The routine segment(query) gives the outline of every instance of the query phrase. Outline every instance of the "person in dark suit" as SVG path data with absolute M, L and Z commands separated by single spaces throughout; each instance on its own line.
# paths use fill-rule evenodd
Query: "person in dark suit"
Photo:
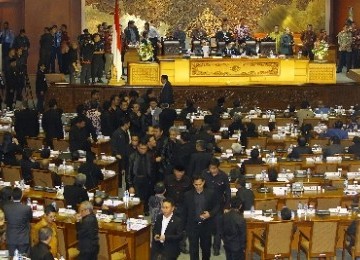
M 22 109 L 18 111 L 15 112 L 15 121 L 14 128 L 16 133 L 17 139 L 18 139 L 20 144 L 23 145 L 26 143 L 26 139 L 25 139 L 27 136 L 32 137 L 37 137 L 39 133 L 39 127 L 38 112 L 35 110 L 29 109 L 27 101 L 24 101 L 22 105 Z
M 31 250 L 30 258 L 34 260 L 53 260 L 54 258 L 50 250 L 50 248 L 49 244 L 52 238 L 53 233 L 51 228 L 49 227 L 43 227 L 39 230 L 38 234 L 39 238 L 39 243 L 32 247 Z
M 202 260 L 209 260 L 211 253 L 211 234 L 212 226 L 214 225 L 213 218 L 219 212 L 219 206 L 218 199 L 213 191 L 209 189 L 204 189 L 205 181 L 204 177 L 200 176 L 194 176 L 193 181 L 194 189 L 185 193 L 184 202 L 184 207 L 183 220 L 185 224 L 187 235 L 189 239 L 190 256 L 190 260 L 199 260 L 199 240 L 202 253 Z
M 154 238 L 152 241 L 152 259 L 157 260 L 161 257 L 160 259 L 172 260 L 176 260 L 180 253 L 180 242 L 182 238 L 183 234 L 183 227 L 181 218 L 175 215 L 174 212 L 175 206 L 173 200 L 169 199 L 164 199 L 161 208 L 162 214 L 158 215 L 156 219 L 153 231 Z
M 130 128 L 131 123 L 129 117 L 125 117 L 120 120 L 120 121 L 118 129 L 114 131 L 111 137 L 111 141 L 110 142 L 113 156 L 115 156 L 118 161 L 119 172 L 120 176 L 124 175 L 128 167 L 129 156 L 127 152 L 128 152 L 129 146 L 129 136 L 128 132 Z M 121 187 L 121 181 L 118 186 Z M 121 178 L 118 179 L 121 180 Z
M 32 219 L 32 211 L 30 207 L 21 203 L 22 195 L 22 189 L 15 187 L 12 192 L 13 202 L 4 205 L 4 209 L 5 217 L 7 222 L 6 235 L 7 248 L 9 251 L 10 256 L 14 256 L 14 253 L 17 248 L 20 254 L 28 254 L 30 249 L 30 223 Z
M 80 260 L 97 260 L 97 256 L 99 252 L 98 222 L 94 213 L 93 212 L 93 205 L 89 201 L 85 201 L 80 204 L 78 211 L 78 213 L 76 216 L 76 225 L 78 244 L 78 249 L 80 252 L 78 258 Z
M 252 147 L 247 147 L 248 137 L 257 137 L 259 136 L 256 130 L 256 125 L 253 123 L 252 122 L 245 124 L 245 125 L 242 132 L 240 139 L 241 141 L 241 145 L 247 148 L 251 148 Z
M 104 175 L 102 173 L 100 168 L 94 162 L 96 158 L 94 153 L 90 151 L 89 150 L 86 154 L 86 162 L 79 167 L 78 172 L 86 175 L 86 181 L 85 186 L 87 189 L 91 189 L 97 187 L 102 180 L 104 179 Z
M 135 21 L 132 20 L 128 21 L 128 25 L 124 30 L 125 39 L 124 37 L 125 45 L 126 46 L 130 44 L 130 45 L 134 45 L 138 42 L 140 41 L 140 35 L 138 29 L 135 24 Z
M 102 108 L 102 111 L 100 116 L 101 128 L 101 133 L 105 136 L 111 136 L 114 130 L 114 126 L 113 128 L 114 122 L 112 122 L 112 118 L 110 110 L 111 105 L 110 101 L 104 101 Z
M 45 133 L 45 138 L 47 145 L 53 148 L 53 144 L 52 139 L 56 138 L 58 139 L 62 139 L 64 138 L 64 134 L 62 122 L 61 118 L 62 116 L 63 111 L 62 110 L 57 108 L 57 101 L 54 99 L 50 99 L 49 102 L 49 110 L 48 110 L 43 114 L 42 121 L 42 127 Z
M 86 130 L 85 125 L 86 127 L 86 122 L 84 116 L 79 116 L 75 118 L 73 122 L 74 124 L 71 128 L 69 134 L 69 146 L 70 152 L 76 151 L 79 150 L 90 151 L 91 149 L 91 144 L 89 140 L 89 137 Z
M 208 167 L 211 159 L 212 158 L 212 154 L 206 151 L 205 144 L 206 143 L 202 140 L 197 140 L 195 145 L 196 149 L 196 153 L 194 153 L 191 155 L 189 164 L 188 168 L 186 172 L 189 177 L 191 177 L 195 175 L 199 175 L 202 171 Z
M 175 154 L 177 155 L 174 158 L 174 165 L 179 165 L 183 167 L 186 167 L 190 161 L 191 155 L 196 152 L 195 143 L 191 142 L 191 137 L 189 132 L 187 131 L 182 131 L 180 134 L 180 145 L 178 145 L 178 148 Z
M 253 192 L 251 189 L 247 189 L 246 186 L 246 181 L 244 175 L 240 175 L 240 178 L 236 181 L 239 183 L 239 187 L 238 190 L 236 194 L 236 198 L 241 202 L 243 210 L 251 210 L 251 209 L 254 205 L 254 199 L 255 197 Z
M 288 158 L 293 159 L 299 159 L 302 154 L 311 154 L 313 153 L 311 147 L 307 146 L 307 142 L 306 138 L 302 136 L 298 138 L 298 146 L 294 148 L 293 148 L 292 152 L 288 155 Z
M 324 148 L 323 153 L 323 155 L 326 159 L 326 157 L 335 155 L 336 154 L 343 154 L 345 153 L 345 149 L 344 148 L 340 143 L 340 138 L 337 136 L 332 136 L 330 139 L 330 144 Z
M 160 92 L 159 103 L 161 104 L 165 103 L 170 104 L 170 105 L 174 103 L 173 90 L 171 83 L 168 80 L 168 76 L 166 75 L 162 75 L 161 78 L 161 82 L 163 85 L 163 86 Z
M 250 158 L 244 161 L 241 166 L 240 171 L 243 174 L 245 174 L 246 170 L 246 165 L 250 165 L 249 164 L 253 165 L 260 164 L 258 165 L 264 164 L 264 163 L 261 158 L 259 158 L 260 153 L 258 149 L 252 149 L 250 153 Z
M 47 92 L 48 86 L 46 79 L 45 72 L 46 74 L 46 67 L 44 64 L 40 64 L 36 75 L 36 88 L 37 104 L 36 108 L 41 114 L 44 110 L 44 105 L 45 93 Z
M 240 54 L 238 50 L 235 47 L 235 43 L 232 41 L 228 41 L 226 42 L 226 46 L 222 51 L 222 55 L 228 57 L 234 56 L 234 55 L 236 56 Z
M 360 137 L 356 136 L 353 138 L 353 142 L 354 144 L 349 147 L 348 152 L 349 154 L 353 154 L 357 157 L 360 157 Z
M 161 106 L 162 111 L 161 112 L 159 115 L 159 125 L 163 131 L 166 136 L 168 136 L 169 132 L 169 130 L 174 124 L 175 119 L 176 121 L 177 115 L 176 110 L 170 107 L 171 106 L 167 103 L 162 103 Z
M 87 178 L 85 174 L 80 173 L 76 175 L 75 179 L 75 183 L 72 185 L 66 185 L 64 188 L 64 197 L 66 206 L 71 205 L 73 209 L 77 209 L 77 205 L 84 201 L 90 200 L 89 199 L 86 189 L 84 188 Z
M 22 158 L 20 161 L 20 163 L 22 175 L 23 178 L 26 183 L 30 183 L 32 179 L 32 175 L 31 170 L 34 169 L 39 169 L 40 167 L 40 163 L 32 159 L 32 150 L 28 148 L 23 149 Z
M 16 154 L 20 154 L 22 150 L 17 139 L 13 137 L 12 133 L 6 132 L 3 137 L 3 141 L 0 147 L 0 160 L 2 164 L 9 165 L 14 165 L 14 166 L 19 164 L 16 158 Z
M 243 212 L 244 210 L 242 206 L 241 201 L 236 198 L 231 198 L 231 209 L 224 214 L 223 221 L 223 229 L 222 238 L 224 243 L 224 247 L 227 260 L 245 260 L 246 238 L 246 222 L 243 216 Z

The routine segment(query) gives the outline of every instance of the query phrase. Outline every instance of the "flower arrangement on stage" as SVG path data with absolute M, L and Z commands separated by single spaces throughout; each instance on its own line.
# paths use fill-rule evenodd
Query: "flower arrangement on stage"
M 152 61 L 154 54 L 154 50 L 152 45 L 150 41 L 148 40 L 142 40 L 138 47 L 138 54 L 139 54 L 142 61 Z
M 319 59 L 323 59 L 328 53 L 329 48 L 329 44 L 326 41 L 322 40 L 323 41 L 315 42 L 315 45 L 313 50 L 312 50 L 315 56 L 319 58 Z

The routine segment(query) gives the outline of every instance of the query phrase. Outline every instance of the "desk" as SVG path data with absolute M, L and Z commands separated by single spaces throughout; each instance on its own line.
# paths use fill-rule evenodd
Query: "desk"
M 173 86 L 232 86 L 260 84 L 287 84 L 294 85 L 309 83 L 336 83 L 336 68 L 335 63 L 318 63 L 310 62 L 306 59 L 291 59 L 249 58 L 226 58 L 218 57 L 185 59 L 178 56 L 159 56 L 160 64 L 152 63 L 130 63 L 129 81 L 130 85 L 154 85 L 159 84 L 158 80 L 149 82 L 149 77 L 155 79 L 160 71 L 160 75 L 165 74 L 169 76 L 169 80 Z M 147 77 L 145 80 L 142 77 L 146 70 Z M 141 70 L 141 75 L 136 72 Z

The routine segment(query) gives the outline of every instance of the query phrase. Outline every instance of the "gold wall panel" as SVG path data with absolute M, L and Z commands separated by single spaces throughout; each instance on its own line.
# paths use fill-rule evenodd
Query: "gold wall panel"
M 320 63 L 312 62 L 314 63 L 309 63 L 308 70 L 308 82 L 311 83 L 336 83 L 336 65 L 333 63 Z
M 157 63 L 143 62 L 139 63 L 130 63 L 129 65 L 128 80 L 130 85 L 148 85 L 152 86 L 159 85 L 160 83 L 160 74 L 159 64 Z
M 190 77 L 240 77 L 263 76 L 276 76 L 280 74 L 280 60 L 258 59 L 253 60 L 241 59 L 201 59 L 199 60 L 190 60 Z

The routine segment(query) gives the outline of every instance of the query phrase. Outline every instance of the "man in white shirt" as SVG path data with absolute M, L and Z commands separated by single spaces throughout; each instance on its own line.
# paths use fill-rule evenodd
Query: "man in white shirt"
M 148 37 L 153 46 L 154 50 L 154 59 L 156 60 L 157 55 L 159 50 L 159 45 L 161 45 L 159 41 L 160 37 L 160 35 L 156 28 L 153 26 L 151 26 L 149 22 L 146 22 L 144 28 L 148 33 Z
M 176 260 L 180 253 L 180 242 L 182 238 L 183 234 L 183 225 L 181 219 L 173 214 L 175 207 L 173 200 L 169 199 L 164 199 L 162 205 L 162 214 L 157 217 L 155 223 L 153 231 L 154 236 L 152 242 L 152 259 L 157 259 Z

